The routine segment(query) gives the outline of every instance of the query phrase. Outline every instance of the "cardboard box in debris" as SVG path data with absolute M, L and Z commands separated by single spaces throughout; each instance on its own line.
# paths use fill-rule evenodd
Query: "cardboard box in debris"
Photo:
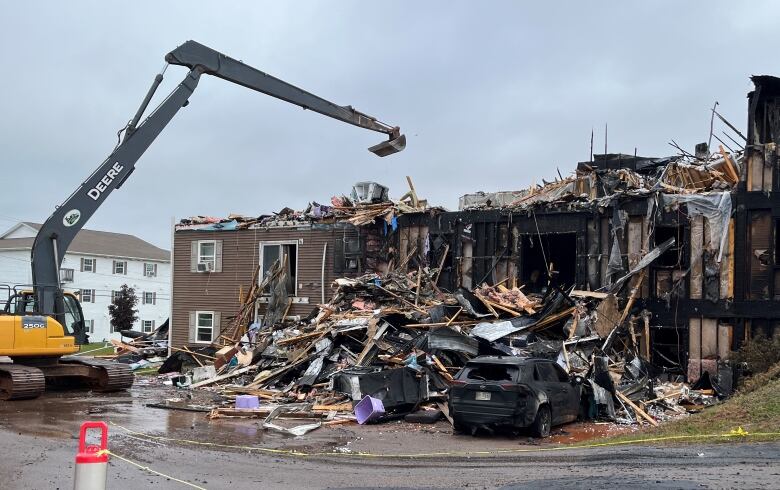
M 618 241 L 627 218 L 614 203 L 627 199 L 646 199 L 648 218 L 661 209 L 684 207 L 688 217 L 705 220 L 711 238 L 705 241 L 713 259 L 720 263 L 729 228 L 731 206 L 730 191 L 739 180 L 742 154 L 721 150 L 715 154 L 688 154 L 662 159 L 644 159 L 622 155 L 596 155 L 592 162 L 579 165 L 575 175 L 520 192 L 470 195 L 461 198 L 461 210 L 493 208 L 521 210 L 568 207 L 613 209 L 612 252 L 607 258 L 607 285 L 589 292 L 560 281 L 549 262 L 542 287 L 526 288 L 509 272 L 498 282 L 492 274 L 474 286 L 445 290 L 438 282 L 449 249 L 437 263 L 408 260 L 415 250 L 399 254 L 400 263 L 357 277 L 336 279 L 332 300 L 313 309 L 308 318 L 292 320 L 285 314 L 289 307 L 285 259 L 276 262 L 253 286 L 227 328 L 220 332 L 221 343 L 196 352 L 184 346 L 165 361 L 159 373 L 194 373 L 176 378 L 180 385 L 217 391 L 225 402 L 211 410 L 210 417 L 262 417 L 266 428 L 300 434 L 324 425 L 354 421 L 353 407 L 367 395 L 382 401 L 385 420 L 412 415 L 430 420 L 448 417 L 446 400 L 449 384 L 469 359 L 483 355 L 539 357 L 555 359 L 567 372 L 583 376 L 589 417 L 628 423 L 651 423 L 709 405 L 731 391 L 731 369 L 719 360 L 691 386 L 684 382 L 685 375 L 670 375 L 650 364 L 650 315 L 636 306 L 651 264 L 675 246 L 674 236 L 651 248 L 645 238 L 643 250 L 625 265 Z M 383 221 L 387 225 L 398 215 L 430 210 L 409 179 L 410 191 L 399 201 L 389 201 L 385 187 L 372 183 L 357 183 L 351 197 L 332 198 L 332 206 L 311 205 L 303 213 L 287 209 L 275 215 L 250 218 L 231 216 L 224 220 L 200 217 L 181 221 L 177 229 L 238 229 L 288 220 L 336 219 L 360 226 Z M 272 422 L 277 417 L 313 418 L 315 423 L 289 429 Z M 261 402 L 257 408 L 233 409 L 233 401 L 245 395 L 257 396 Z M 262 320 L 254 322 L 256 301 L 265 298 Z M 615 160 L 628 159 L 632 165 L 615 165 Z

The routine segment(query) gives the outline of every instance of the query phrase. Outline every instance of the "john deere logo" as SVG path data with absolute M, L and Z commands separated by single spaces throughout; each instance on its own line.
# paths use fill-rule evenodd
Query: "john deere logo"
M 81 216 L 81 212 L 77 209 L 73 209 L 65 214 L 63 218 L 63 224 L 67 227 L 73 226 L 79 221 Z

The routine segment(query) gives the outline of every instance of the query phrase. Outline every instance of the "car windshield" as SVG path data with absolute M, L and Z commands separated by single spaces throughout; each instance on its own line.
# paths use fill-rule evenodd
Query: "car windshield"
M 461 378 L 461 379 L 487 381 L 509 381 L 516 382 L 520 371 L 517 365 L 489 364 L 480 364 L 482 365 L 467 366 Z

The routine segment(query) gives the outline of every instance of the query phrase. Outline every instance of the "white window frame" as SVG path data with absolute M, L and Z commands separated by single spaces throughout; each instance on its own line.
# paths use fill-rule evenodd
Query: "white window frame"
M 126 261 L 117 260 L 113 260 L 113 274 L 127 275 L 127 267 L 128 265 Z M 117 272 L 117 266 L 121 266 L 122 272 Z
M 212 263 L 211 271 L 215 270 L 216 266 L 216 262 L 217 248 L 216 240 L 198 240 L 197 251 L 198 253 L 197 258 L 198 256 L 197 264 L 206 263 Z M 202 255 L 201 249 L 203 244 L 211 244 L 213 247 L 213 255 Z
M 154 331 L 155 325 L 155 321 L 153 320 L 142 320 L 141 325 L 141 331 L 144 333 L 150 333 Z M 147 324 L 149 325 L 149 329 L 147 331 Z
M 214 327 L 215 311 L 195 311 L 195 331 L 194 342 L 201 344 L 211 344 L 214 339 Z M 210 334 L 210 340 L 199 340 L 199 328 L 209 328 L 211 333 Z M 211 316 L 211 325 L 208 327 L 205 326 L 201 327 L 199 321 L 202 314 Z
M 266 272 L 263 265 L 264 263 L 263 251 L 265 246 L 295 245 L 296 249 L 296 259 L 295 270 L 296 272 L 292 296 L 297 297 L 298 293 L 298 282 L 299 266 L 300 246 L 301 242 L 298 240 L 288 240 L 286 241 L 263 241 L 259 242 L 259 264 L 258 285 L 262 283 L 264 277 Z
M 61 268 L 60 270 L 60 274 L 61 282 L 73 282 L 75 273 L 73 268 Z
M 116 298 L 119 294 L 122 291 L 118 290 L 112 290 L 111 293 L 111 303 L 113 304 Z
M 84 326 L 86 333 L 93 334 L 94 334 L 94 319 L 85 319 L 84 322 Z
M 156 263 L 145 262 L 144 265 L 144 276 L 147 277 L 156 277 L 155 267 Z
M 95 290 L 93 289 L 79 289 L 80 293 L 79 296 L 80 302 L 85 303 L 94 303 L 95 301 Z M 89 300 L 85 299 L 85 292 L 88 292 Z
M 95 271 L 96 259 L 94 258 L 85 258 L 87 257 L 83 258 L 83 272 L 89 272 L 94 273 Z M 88 269 L 88 265 L 89 263 L 89 267 Z
M 144 291 L 142 297 L 142 304 L 148 304 L 155 305 L 156 303 L 156 292 L 150 292 Z M 151 301 L 147 299 L 147 294 L 152 296 L 151 297 Z

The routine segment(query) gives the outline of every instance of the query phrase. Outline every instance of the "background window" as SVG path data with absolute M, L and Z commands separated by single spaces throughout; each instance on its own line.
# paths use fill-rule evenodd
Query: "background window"
M 111 293 L 111 299 L 112 303 L 114 302 L 118 295 L 119 295 L 120 291 L 112 290 Z
M 143 295 L 143 304 L 152 304 L 152 305 L 156 304 L 156 292 L 144 292 Z
M 116 259 L 113 263 L 113 273 L 116 274 L 127 274 L 127 262 L 125 261 L 116 261 Z
M 213 339 L 213 328 L 214 316 L 213 312 L 198 312 L 196 315 L 196 342 L 210 343 Z
M 154 328 L 155 321 L 153 320 L 143 320 L 142 323 L 142 331 L 145 333 L 149 333 L 153 332 Z
M 84 272 L 95 272 L 96 268 L 96 259 L 92 258 L 82 258 L 81 261 L 81 271 Z
M 93 334 L 94 334 L 94 320 L 90 319 L 91 320 L 84 320 L 84 324 L 86 333 Z
M 157 264 L 151 263 L 144 263 L 144 276 L 149 277 L 156 277 L 157 275 Z
M 72 282 L 74 277 L 74 269 L 70 268 L 61 268 L 60 271 L 60 278 L 62 282 Z
M 80 301 L 83 303 L 94 303 L 95 301 L 95 290 L 93 289 L 81 289 L 80 292 Z

